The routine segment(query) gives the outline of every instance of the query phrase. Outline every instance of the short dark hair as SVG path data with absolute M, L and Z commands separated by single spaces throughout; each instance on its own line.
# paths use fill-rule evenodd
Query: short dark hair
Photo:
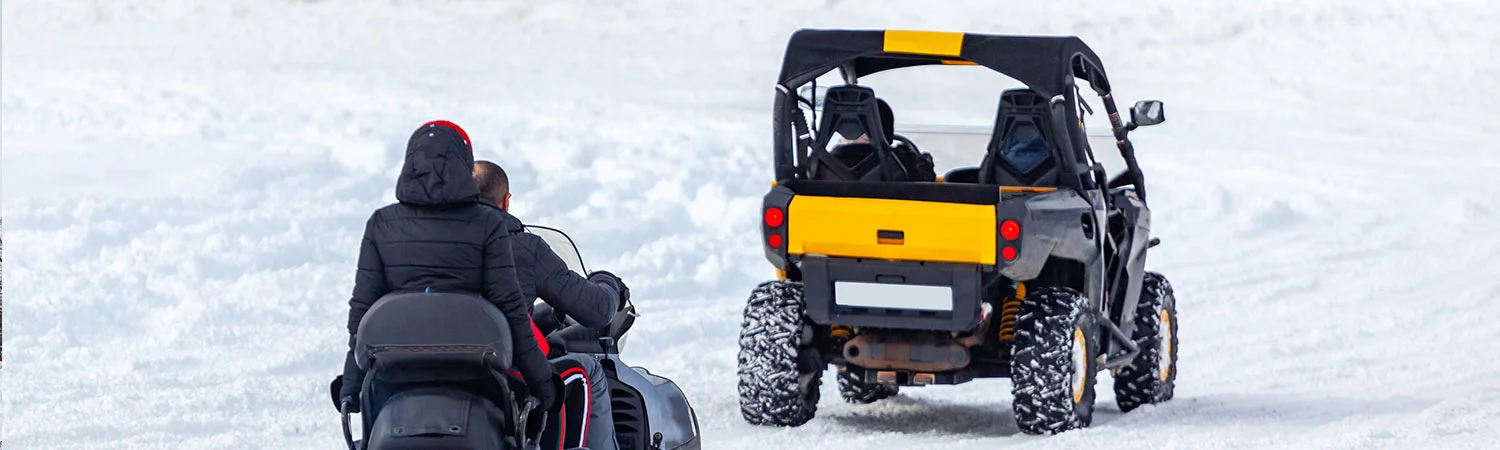
M 500 166 L 492 162 L 484 160 L 474 162 L 473 176 L 480 192 L 485 198 L 498 205 L 509 192 L 508 176 Z

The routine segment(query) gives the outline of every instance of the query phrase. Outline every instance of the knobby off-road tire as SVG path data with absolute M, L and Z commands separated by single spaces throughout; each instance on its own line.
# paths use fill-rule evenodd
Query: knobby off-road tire
M 1012 360 L 1013 408 L 1020 431 L 1030 434 L 1053 434 L 1091 425 L 1095 395 L 1094 389 L 1099 345 L 1099 328 L 1086 296 L 1070 288 L 1047 287 L 1035 291 L 1026 297 L 1017 318 Z
M 895 386 L 877 383 L 867 383 L 863 381 L 856 374 L 848 372 L 839 372 L 838 377 L 838 387 L 842 398 L 848 402 L 858 404 L 868 404 L 894 396 L 899 392 L 899 387 Z
M 763 283 L 754 289 L 745 308 L 739 342 L 738 367 L 738 387 L 740 410 L 745 420 L 753 425 L 800 426 L 814 417 L 819 397 L 823 366 L 818 364 L 815 350 L 809 346 L 813 331 L 804 317 L 805 308 L 801 283 L 779 280 Z
M 1143 276 L 1142 287 L 1134 321 L 1135 328 L 1132 338 L 1139 346 L 1140 352 L 1129 365 L 1124 366 L 1114 378 L 1114 388 L 1118 406 L 1124 412 L 1128 412 L 1142 405 L 1165 402 L 1173 398 L 1177 371 L 1178 330 L 1173 289 L 1167 279 L 1159 273 L 1148 272 Z

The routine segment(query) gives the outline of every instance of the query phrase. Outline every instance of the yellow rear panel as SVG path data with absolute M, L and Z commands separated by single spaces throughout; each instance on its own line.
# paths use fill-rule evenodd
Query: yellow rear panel
M 788 231 L 788 253 L 793 254 L 818 254 L 831 256 L 962 263 L 993 265 L 996 261 L 996 206 L 900 200 L 806 196 L 794 196 L 787 215 Z M 899 232 L 901 239 L 893 239 L 894 232 Z

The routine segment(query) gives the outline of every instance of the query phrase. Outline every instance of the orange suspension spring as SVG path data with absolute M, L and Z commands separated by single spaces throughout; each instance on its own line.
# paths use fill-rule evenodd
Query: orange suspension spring
M 1008 342 L 1013 341 L 1015 329 L 1016 317 L 1020 310 L 1021 300 L 1014 298 L 1008 298 L 1001 308 L 1001 312 L 999 330 L 999 339 L 1003 342 Z
M 1016 319 L 1021 307 L 1021 299 L 1025 297 L 1025 286 L 1021 283 L 1017 283 L 1016 291 L 1014 296 L 1008 299 L 1001 305 L 1000 314 L 999 337 L 1001 342 L 1007 343 L 1014 340 Z

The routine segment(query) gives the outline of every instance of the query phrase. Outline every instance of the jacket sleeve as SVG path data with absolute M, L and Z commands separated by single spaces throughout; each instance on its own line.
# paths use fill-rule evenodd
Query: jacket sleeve
M 349 301 L 350 308 L 348 318 L 348 331 L 350 335 L 356 334 L 362 318 L 375 301 L 387 293 L 389 289 L 381 256 L 373 238 L 375 233 L 374 226 L 375 221 L 373 215 L 366 223 L 357 262 L 357 268 L 352 296 Z
M 554 374 L 553 368 L 541 350 L 533 330 L 528 305 L 524 299 L 517 277 L 509 234 L 498 221 L 488 227 L 484 248 L 483 282 L 485 298 L 499 307 L 507 319 L 513 336 L 514 352 L 513 364 L 528 384 L 547 383 Z
M 533 245 L 536 255 L 537 295 L 562 314 L 573 318 L 583 325 L 589 327 L 607 326 L 620 305 L 618 287 L 613 285 L 612 281 L 595 281 L 587 279 L 569 269 L 564 261 L 546 245 Z
M 344 369 L 344 385 L 340 395 L 345 397 L 357 394 L 362 384 L 364 372 L 355 365 L 354 350 L 359 325 L 363 317 L 373 304 L 377 300 L 390 290 L 384 270 L 384 265 L 374 240 L 375 231 L 374 227 L 375 217 L 372 213 L 371 217 L 366 223 L 357 260 L 357 267 L 353 291 L 349 301 L 348 328 L 349 336 Z

